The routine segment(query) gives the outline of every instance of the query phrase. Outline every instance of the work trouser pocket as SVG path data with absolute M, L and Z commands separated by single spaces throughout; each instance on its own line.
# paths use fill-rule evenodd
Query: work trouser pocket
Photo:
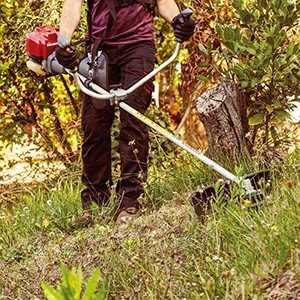
M 137 58 L 132 60 L 125 65 L 123 72 L 122 80 L 122 84 L 126 90 L 143 78 L 153 70 L 153 65 L 154 65 L 151 61 L 144 58 Z M 130 94 L 127 102 L 131 103 L 135 109 L 142 110 L 141 112 L 145 111 L 151 102 L 152 94 L 154 90 L 153 77 L 145 83 Z

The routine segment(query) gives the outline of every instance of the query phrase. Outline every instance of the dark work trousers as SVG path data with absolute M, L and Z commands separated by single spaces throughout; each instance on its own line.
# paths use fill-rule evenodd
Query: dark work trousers
M 115 107 L 111 104 L 109 100 L 96 100 L 87 95 L 83 95 L 83 104 L 82 121 L 83 133 L 82 156 L 83 165 L 82 182 L 86 187 L 81 194 L 83 207 L 88 208 L 92 202 L 96 202 L 99 206 L 108 204 L 110 194 L 110 189 L 113 184 L 112 180 L 111 165 L 111 127 L 114 119 L 115 111 Z M 131 207 L 140 208 L 138 198 L 143 191 L 143 185 L 147 176 L 147 161 L 149 146 L 149 142 L 148 129 L 146 125 L 120 108 L 120 120 L 121 124 L 118 141 L 121 164 L 121 173 L 116 188 L 116 192 L 120 199 L 120 204 L 119 209 L 122 210 Z M 103 47 L 103 51 L 107 54 L 109 62 L 109 81 L 110 85 L 121 84 L 122 88 L 127 89 L 146 75 L 153 70 L 155 59 L 155 46 L 151 41 L 130 45 L 107 48 Z M 145 84 L 134 91 L 123 101 L 141 113 L 145 112 L 151 101 L 151 96 L 153 89 L 153 80 L 151 79 Z M 91 100 L 103 101 L 103 107 L 96 109 Z

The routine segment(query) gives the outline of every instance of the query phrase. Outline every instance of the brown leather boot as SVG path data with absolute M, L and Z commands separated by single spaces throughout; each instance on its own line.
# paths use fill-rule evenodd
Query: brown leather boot
M 138 218 L 140 215 L 141 214 L 140 209 L 139 209 L 135 207 L 130 207 L 120 211 L 116 219 L 116 224 L 118 225 L 125 224 L 129 222 L 134 219 Z

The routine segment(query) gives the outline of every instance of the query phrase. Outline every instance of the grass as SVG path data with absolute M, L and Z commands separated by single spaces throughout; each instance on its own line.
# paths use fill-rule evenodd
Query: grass
M 144 213 L 136 222 L 120 227 L 115 226 L 113 219 L 115 204 L 101 211 L 94 206 L 94 216 L 90 224 L 76 224 L 75 217 L 81 213 L 80 198 L 81 183 L 78 178 L 68 175 L 55 182 L 38 186 L 16 194 L 13 202 L 5 202 L 1 203 L 0 225 L 0 299 L 44 299 L 40 283 L 44 281 L 56 286 L 61 280 L 60 265 L 62 263 L 69 267 L 81 267 L 86 279 L 99 266 L 102 280 L 107 279 L 110 289 L 109 299 L 266 299 L 300 299 L 300 230 L 300 188 L 299 153 L 295 153 L 286 158 L 285 164 L 272 167 L 271 189 L 265 205 L 256 210 L 245 209 L 236 199 L 231 199 L 226 207 L 216 203 L 213 207 L 213 212 L 200 221 L 195 214 L 187 199 L 190 193 L 201 184 L 208 184 L 216 181 L 216 174 L 184 155 L 177 160 L 151 169 L 145 195 L 143 199 Z M 242 170 L 253 171 L 256 166 L 243 165 Z

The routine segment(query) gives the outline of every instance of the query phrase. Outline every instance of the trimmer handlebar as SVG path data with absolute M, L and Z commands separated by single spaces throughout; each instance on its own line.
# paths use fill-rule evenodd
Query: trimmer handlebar
M 90 96 L 96 99 L 105 100 L 112 99 L 119 100 L 123 100 L 129 94 L 141 86 L 175 60 L 178 55 L 180 48 L 181 43 L 177 42 L 174 52 L 170 58 L 163 63 L 132 86 L 128 90 L 120 89 L 113 89 L 109 92 L 105 90 L 81 74 L 69 70 L 68 72 L 73 75 L 81 91 Z M 59 37 L 58 42 L 59 46 L 65 48 L 70 46 L 70 42 L 64 37 Z M 193 13 L 192 9 L 186 9 L 181 12 L 186 22 L 189 20 Z
M 171 63 L 175 60 L 178 55 L 180 48 L 180 43 L 177 43 L 174 52 L 171 57 L 152 71 L 136 83 L 126 90 L 118 88 L 119 89 L 113 89 L 108 92 L 96 84 L 89 80 L 90 79 L 77 72 L 67 71 L 73 75 L 75 79 L 77 84 L 82 92 L 96 99 L 105 100 L 112 99 L 119 100 L 123 100 L 129 94 L 141 86 Z
M 181 43 L 177 42 L 174 52 L 171 57 L 144 77 L 142 79 L 126 90 L 118 88 L 119 89 L 113 89 L 109 91 L 109 92 L 102 88 L 98 85 L 94 83 L 88 78 L 77 72 L 72 71 L 67 69 L 67 72 L 73 75 L 75 79 L 77 84 L 82 92 L 96 99 L 105 100 L 112 99 L 119 100 L 123 100 L 129 94 L 141 86 L 175 60 L 178 55 L 180 48 Z M 58 45 L 61 47 L 66 48 L 70 46 L 70 42 L 66 38 L 62 37 L 58 37 Z M 192 9 L 186 9 L 181 12 L 186 22 L 189 20 L 193 13 Z

